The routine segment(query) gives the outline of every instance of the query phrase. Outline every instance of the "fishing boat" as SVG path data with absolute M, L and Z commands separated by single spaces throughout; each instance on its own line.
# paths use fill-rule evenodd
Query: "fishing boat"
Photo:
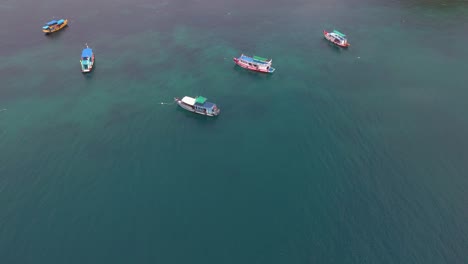
M 187 96 L 186 96 L 181 99 L 177 98 L 174 98 L 175 101 L 179 106 L 188 111 L 208 116 L 216 116 L 220 113 L 220 109 L 216 106 L 216 104 L 209 102 L 207 102 L 207 98 L 200 96 L 198 96 L 194 98 Z
M 53 20 L 48 22 L 42 27 L 42 31 L 47 34 L 53 33 L 58 31 L 62 29 L 68 25 L 68 20 L 66 19 L 62 19 L 58 20 Z
M 332 43 L 340 47 L 346 48 L 350 46 L 350 44 L 348 43 L 346 35 L 336 30 L 333 30 L 333 32 L 328 32 L 324 30 L 323 32 L 325 39 L 326 39 Z
M 85 46 L 87 47 L 83 49 L 80 62 L 81 64 L 81 71 L 84 73 L 90 72 L 93 68 L 95 60 L 95 57 L 93 52 L 91 48 L 88 47 L 88 45 Z
M 268 59 L 256 56 L 250 57 L 243 54 L 239 57 L 233 59 L 236 64 L 243 68 L 254 71 L 265 73 L 273 73 L 275 70 L 275 68 L 271 67 L 272 63 L 272 59 Z

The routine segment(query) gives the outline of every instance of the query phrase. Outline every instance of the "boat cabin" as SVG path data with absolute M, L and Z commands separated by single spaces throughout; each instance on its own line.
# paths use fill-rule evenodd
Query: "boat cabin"
M 336 42 L 340 44 L 346 44 L 347 42 L 347 40 L 346 35 L 336 30 L 335 30 L 329 34 L 331 35 L 331 36 L 335 38 L 335 42 Z

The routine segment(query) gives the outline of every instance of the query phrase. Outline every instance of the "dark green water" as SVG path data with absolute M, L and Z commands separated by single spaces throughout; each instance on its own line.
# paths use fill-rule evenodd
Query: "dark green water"
M 468 256 L 468 108 L 468 49 L 468 5 L 463 1 L 372 1 L 368 0 L 272 1 L 185 1 L 139 0 L 133 1 L 5 0 L 0 3 L 0 110 L 0 148 L 0 263 L 218 263 L 465 263 Z M 186 112 L 173 105 L 160 104 L 185 95 L 204 95 L 221 107 L 221 115 L 213 120 Z M 235 68 L 231 58 L 242 53 L 271 57 L 277 70 L 271 77 Z M 336 49 L 323 40 L 321 31 L 336 28 L 349 34 L 350 50 Z M 80 73 L 79 58 L 85 42 L 96 52 L 96 69 L 87 77 Z M 62 32 L 46 37 L 40 31 L 41 25 L 53 17 L 68 17 L 70 26 Z

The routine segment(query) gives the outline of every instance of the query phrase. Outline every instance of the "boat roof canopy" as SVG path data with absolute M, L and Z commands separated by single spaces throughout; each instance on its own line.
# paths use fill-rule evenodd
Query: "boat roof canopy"
M 269 60 L 260 57 L 254 56 L 253 58 L 245 55 L 241 55 L 240 59 L 247 62 L 252 63 L 263 64 L 267 64 L 271 62 Z M 255 59 L 258 58 L 262 59 L 263 60 Z
M 336 30 L 332 30 L 334 31 L 332 32 L 342 37 L 346 37 L 346 35 Z
M 49 26 L 52 25 L 57 24 L 57 21 L 56 20 L 52 20 L 48 22 L 45 24 Z
M 58 23 L 59 25 L 64 23 L 64 19 L 59 19 L 61 20 L 57 21 L 57 25 Z
M 266 62 L 270 61 L 268 59 L 261 57 L 257 56 L 253 56 L 253 59 L 259 61 Z
M 185 103 L 186 104 L 193 106 L 195 103 L 195 98 L 189 97 L 190 96 L 187 96 L 183 97 L 181 101 Z
M 82 56 L 83 58 L 90 57 L 92 56 L 92 52 L 93 53 L 91 48 L 85 48 L 82 52 Z
M 211 109 L 215 106 L 217 106 L 213 103 L 209 102 L 205 102 L 203 106 L 208 109 Z
M 250 57 L 243 55 L 242 56 L 241 54 L 240 59 L 248 62 L 253 62 L 253 59 Z
M 202 104 L 204 104 L 206 101 L 208 99 L 202 96 L 197 96 L 195 100 L 195 103 Z

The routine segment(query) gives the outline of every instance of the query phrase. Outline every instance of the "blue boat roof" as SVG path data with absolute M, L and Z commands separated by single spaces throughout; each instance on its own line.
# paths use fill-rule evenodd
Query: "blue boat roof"
M 206 109 L 210 109 L 214 107 L 216 105 L 213 103 L 209 102 L 199 103 L 197 102 L 194 104 L 202 107 Z
M 57 24 L 57 21 L 56 20 L 52 20 L 48 22 L 45 24 L 49 26 L 52 25 Z
M 85 48 L 84 50 L 83 48 L 82 55 L 83 58 L 87 57 L 91 57 L 93 52 L 92 53 L 92 49 L 90 48 Z
M 256 60 L 253 58 L 245 55 L 241 55 L 240 58 L 242 60 L 250 63 L 263 64 L 267 64 L 267 62 L 265 61 Z
M 60 19 L 60 20 L 56 22 L 59 24 L 63 24 L 64 23 L 64 19 Z
M 241 55 L 240 59 L 248 62 L 253 62 L 253 58 L 243 55 Z
M 208 109 L 210 109 L 214 107 L 216 105 L 213 103 L 209 102 L 205 102 L 203 106 Z

